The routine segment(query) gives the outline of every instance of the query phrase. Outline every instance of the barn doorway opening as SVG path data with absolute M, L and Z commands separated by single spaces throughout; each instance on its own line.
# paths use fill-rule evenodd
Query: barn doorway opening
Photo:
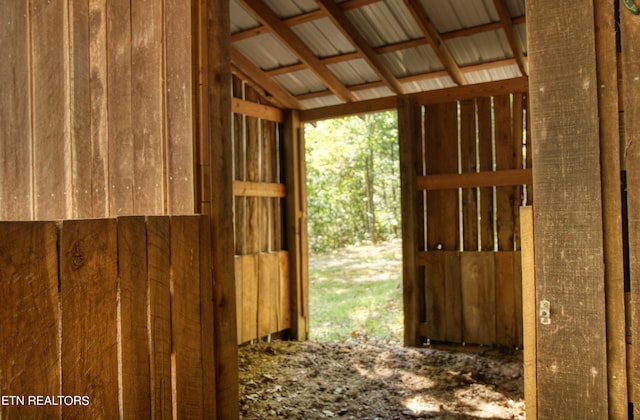
M 397 112 L 389 111 L 380 113 L 322 121 L 305 127 L 305 141 L 309 243 L 309 336 L 310 340 L 370 343 L 401 343 L 403 335 L 401 228 L 400 223 L 400 185 L 397 131 Z

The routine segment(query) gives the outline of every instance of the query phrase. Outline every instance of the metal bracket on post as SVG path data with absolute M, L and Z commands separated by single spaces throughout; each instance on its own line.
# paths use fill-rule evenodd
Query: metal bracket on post
M 550 302 L 546 300 L 542 300 L 540 301 L 539 310 L 540 321 L 542 325 L 547 325 L 551 324 Z

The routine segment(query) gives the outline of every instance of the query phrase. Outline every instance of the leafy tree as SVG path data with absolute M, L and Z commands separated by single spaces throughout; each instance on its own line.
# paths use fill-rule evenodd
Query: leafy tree
M 311 248 L 315 251 L 324 251 L 364 242 L 373 243 L 394 238 L 399 235 L 400 206 L 399 193 L 399 164 L 397 140 L 397 117 L 395 111 L 318 122 L 316 126 L 306 125 L 305 132 L 307 167 L 309 236 Z

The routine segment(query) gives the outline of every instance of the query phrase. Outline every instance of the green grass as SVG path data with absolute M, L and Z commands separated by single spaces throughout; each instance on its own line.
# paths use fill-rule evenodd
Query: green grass
M 310 278 L 310 340 L 321 341 L 390 342 L 402 342 L 402 276 L 401 247 L 400 240 L 378 245 L 363 245 L 310 256 L 309 274 Z

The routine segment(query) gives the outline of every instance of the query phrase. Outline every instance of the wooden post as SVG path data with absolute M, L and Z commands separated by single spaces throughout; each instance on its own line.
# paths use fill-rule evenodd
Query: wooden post
M 537 420 L 536 372 L 536 332 L 537 318 L 535 278 L 533 231 L 533 210 L 531 206 L 520 207 L 520 224 L 522 251 L 521 255 L 522 261 L 522 301 L 523 323 L 523 345 L 524 353 L 523 357 L 524 371 L 524 388 L 526 407 L 526 415 L 529 420 Z
M 424 281 L 418 263 L 419 239 L 420 233 L 418 229 L 418 199 L 416 183 L 416 157 L 422 155 L 418 153 L 420 120 L 418 108 L 411 98 L 407 96 L 399 96 L 398 101 L 398 127 L 401 183 L 402 235 L 403 239 L 403 293 L 404 315 L 404 346 L 418 346 L 422 345 L 421 338 L 420 325 L 423 320 L 424 304 Z
M 608 0 L 595 0 L 595 28 L 597 55 L 598 99 L 600 137 L 603 227 L 607 337 L 608 365 L 609 419 L 622 419 L 628 416 L 626 369 L 625 305 L 624 298 L 624 265 L 622 237 L 622 205 L 620 185 L 620 144 L 618 102 L 617 57 L 616 47 L 615 14 L 613 2 Z
M 283 143 L 284 157 L 284 181 L 286 185 L 286 239 L 290 262 L 289 266 L 291 281 L 290 293 L 291 299 L 291 337 L 298 340 L 306 340 L 308 331 L 308 249 L 306 211 L 306 176 L 304 142 L 301 132 L 301 125 L 298 112 L 290 109 L 285 115 Z
M 527 1 L 527 16 L 530 74 L 531 116 L 534 166 L 533 181 L 536 196 L 534 218 L 536 301 L 549 301 L 550 317 L 537 321 L 537 409 L 539 418 L 608 418 L 608 404 L 606 326 L 602 208 L 597 84 L 593 2 L 581 2 L 579 7 L 572 3 L 553 0 Z
M 208 121 L 200 123 L 202 142 L 208 143 L 209 153 L 209 180 L 210 195 L 204 198 L 209 200 L 212 244 L 212 268 L 214 304 L 214 348 L 216 372 L 216 409 L 218 418 L 239 418 L 239 391 L 234 256 L 233 207 L 233 178 L 231 132 L 231 82 L 232 78 L 230 64 L 230 31 L 229 2 L 225 0 L 200 0 L 199 5 L 199 65 L 204 78 L 203 84 L 207 87 L 207 93 L 199 98 L 200 115 Z

